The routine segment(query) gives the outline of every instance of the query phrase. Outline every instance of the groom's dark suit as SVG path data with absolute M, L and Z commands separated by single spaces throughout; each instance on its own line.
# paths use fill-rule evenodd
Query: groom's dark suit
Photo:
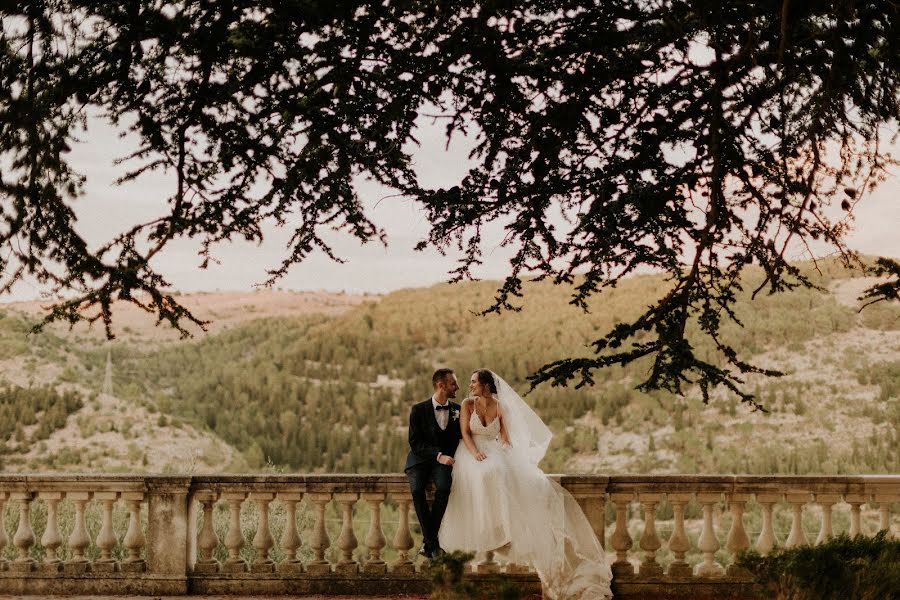
M 438 549 L 438 532 L 448 502 L 452 480 L 452 467 L 438 463 L 438 454 L 453 456 L 461 438 L 459 418 L 460 405 L 448 401 L 449 411 L 446 428 L 442 430 L 438 424 L 432 399 L 430 398 L 413 406 L 410 413 L 409 432 L 410 451 L 407 458 L 405 469 L 410 484 L 414 507 L 423 532 L 425 551 L 429 555 Z M 426 489 L 430 480 L 435 482 L 435 493 L 433 505 L 429 508 L 426 498 Z

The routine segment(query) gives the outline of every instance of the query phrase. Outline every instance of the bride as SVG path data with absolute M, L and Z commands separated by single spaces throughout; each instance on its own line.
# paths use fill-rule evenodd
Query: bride
M 470 397 L 463 402 L 460 417 L 462 440 L 456 452 L 450 498 L 439 534 L 440 545 L 445 550 L 482 551 L 493 550 L 511 562 L 533 566 L 541 579 L 544 597 L 556 600 L 610 599 L 611 570 L 605 562 L 604 553 L 587 519 L 575 500 L 566 490 L 545 475 L 537 465 L 547 450 L 552 434 L 538 416 L 505 381 L 489 370 L 478 370 L 470 376 Z

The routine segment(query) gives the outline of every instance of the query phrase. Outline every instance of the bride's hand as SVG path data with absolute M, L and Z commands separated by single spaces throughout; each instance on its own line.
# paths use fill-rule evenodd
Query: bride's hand
M 475 460 L 480 462 L 484 460 L 488 457 L 483 452 L 479 451 L 474 455 Z

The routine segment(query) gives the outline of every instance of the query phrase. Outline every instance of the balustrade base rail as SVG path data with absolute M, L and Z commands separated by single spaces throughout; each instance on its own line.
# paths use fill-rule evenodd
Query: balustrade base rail
M 336 573 L 314 576 L 306 574 L 292 577 L 251 574 L 223 574 L 182 577 L 162 577 L 145 574 L 138 576 L 123 573 L 109 574 L 87 574 L 62 578 L 33 573 L 27 575 L 5 572 L 0 574 L 0 594 L 23 595 L 217 595 L 252 595 L 269 596 L 285 595 L 346 596 L 429 595 L 432 585 L 430 577 L 423 572 L 412 575 L 375 574 L 341 575 Z M 613 589 L 616 600 L 764 600 L 766 596 L 757 586 L 741 578 L 724 577 L 714 580 L 699 581 L 695 580 L 675 581 L 663 579 L 628 578 L 614 580 Z M 534 574 L 504 574 L 505 579 L 519 585 L 525 594 L 540 594 L 540 582 Z M 492 576 L 472 573 L 467 577 L 481 589 L 496 581 Z
M 700 582 L 696 581 L 677 581 L 665 580 L 651 581 L 647 580 L 633 581 L 613 581 L 614 600 L 771 600 L 770 596 L 757 585 L 740 579 L 725 578 L 720 580 Z
M 411 523 L 411 495 L 403 474 L 367 475 L 0 475 L 0 593 L 30 595 L 99 595 L 260 594 L 358 595 L 427 594 L 432 584 L 427 574 L 414 567 L 417 542 Z M 581 505 L 598 540 L 615 556 L 613 587 L 616 597 L 667 600 L 754 599 L 766 597 L 732 563 L 741 550 L 754 547 L 764 555 L 778 545 L 790 547 L 829 539 L 838 530 L 865 535 L 883 530 L 894 536 L 898 530 L 896 503 L 900 501 L 900 475 L 820 477 L 738 476 L 562 476 L 557 479 Z M 499 566 L 488 552 L 470 577 L 485 586 Z M 506 575 L 532 593 L 540 589 L 537 577 L 511 565 Z M 744 524 L 753 508 L 753 531 Z M 389 537 L 382 515 L 390 515 Z
M 188 578 L 184 576 L 163 576 L 147 574 L 109 573 L 111 574 L 87 573 L 79 575 L 51 576 L 34 573 L 25 575 L 3 571 L 0 575 L 0 594 L 41 596 L 48 595 L 176 595 L 189 593 L 190 587 Z

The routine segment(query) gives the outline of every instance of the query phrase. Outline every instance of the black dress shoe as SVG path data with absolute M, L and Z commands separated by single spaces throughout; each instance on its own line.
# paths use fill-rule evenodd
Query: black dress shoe
M 423 545 L 418 552 L 418 555 L 420 555 L 426 558 L 430 558 L 432 553 L 430 550 L 426 549 L 427 548 Z
M 438 547 L 430 552 L 429 557 L 432 560 L 434 560 L 441 556 L 445 554 L 445 552 L 442 548 Z

